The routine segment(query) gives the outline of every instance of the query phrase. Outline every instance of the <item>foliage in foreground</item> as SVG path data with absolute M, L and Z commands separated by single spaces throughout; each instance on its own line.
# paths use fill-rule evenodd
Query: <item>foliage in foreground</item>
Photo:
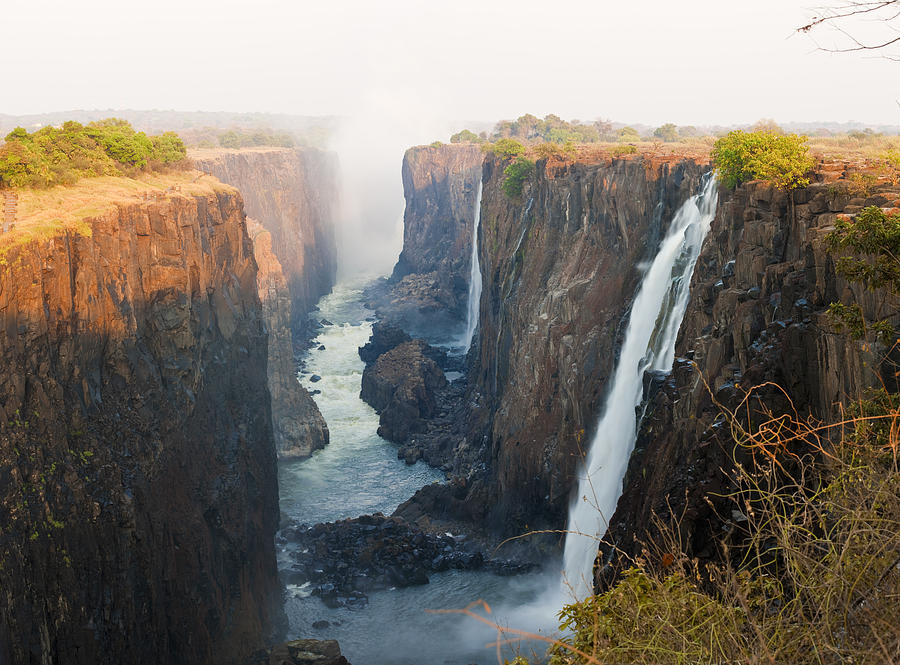
M 733 514 L 746 538 L 739 552 L 731 553 L 738 564 L 700 568 L 697 563 L 668 553 L 639 560 L 615 587 L 604 593 L 565 607 L 561 614 L 562 628 L 572 635 L 551 649 L 551 663 L 558 665 L 589 663 L 615 664 L 774 663 L 808 664 L 843 663 L 891 663 L 900 655 L 900 472 L 897 453 L 900 410 L 890 395 L 883 393 L 858 408 L 840 444 L 833 448 L 824 441 L 825 429 L 779 416 L 751 433 L 735 428 L 736 443 L 767 461 L 751 472 L 739 467 Z M 787 437 L 800 437 L 814 454 L 799 456 L 785 451 Z M 674 534 L 663 551 L 678 552 Z
M 112 118 L 83 125 L 73 121 L 65 122 L 60 128 L 48 126 L 31 133 L 22 128 L 17 128 L 7 135 L 5 144 L 0 149 L 0 186 L 44 188 L 62 184 L 71 184 L 84 177 L 128 174 L 144 170 L 158 170 L 182 163 L 186 156 L 186 149 L 181 139 L 173 131 L 154 136 L 136 131 L 124 120 Z
M 809 154 L 806 137 L 793 134 L 781 134 L 770 131 L 747 132 L 736 130 L 717 140 L 713 146 L 711 157 L 719 176 L 727 186 L 732 188 L 751 180 L 765 180 L 785 191 L 810 184 L 808 174 L 815 164 L 814 160 Z

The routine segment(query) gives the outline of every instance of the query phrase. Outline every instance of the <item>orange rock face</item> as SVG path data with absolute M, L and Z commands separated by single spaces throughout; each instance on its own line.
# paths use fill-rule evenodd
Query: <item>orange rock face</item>
M 266 376 L 266 331 L 257 291 L 257 272 L 240 197 L 234 189 L 218 186 L 188 195 L 175 192 L 121 202 L 83 223 L 86 233 L 64 229 L 7 247 L 0 264 L 0 625 L 0 662 L 107 663 L 235 663 L 263 644 L 280 612 L 273 539 L 278 517 L 276 468 Z

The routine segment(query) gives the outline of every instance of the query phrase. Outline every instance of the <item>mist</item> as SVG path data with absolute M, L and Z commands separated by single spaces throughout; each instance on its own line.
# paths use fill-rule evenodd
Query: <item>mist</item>
M 342 120 L 328 147 L 338 154 L 342 190 L 340 205 L 338 236 L 338 280 L 348 280 L 365 276 L 378 276 L 390 273 L 402 247 L 404 200 L 400 174 L 403 155 L 408 147 L 440 140 L 447 141 L 453 126 L 450 121 L 441 119 L 440 113 L 414 94 L 384 89 L 367 93 L 353 114 Z

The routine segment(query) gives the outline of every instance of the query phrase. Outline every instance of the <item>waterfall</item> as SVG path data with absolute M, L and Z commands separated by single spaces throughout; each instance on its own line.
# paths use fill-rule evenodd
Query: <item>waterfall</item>
M 471 265 L 468 298 L 468 304 L 465 337 L 464 335 L 463 346 L 467 352 L 470 347 L 479 318 L 479 307 L 482 288 L 482 278 L 480 268 L 478 249 L 478 236 L 481 214 L 482 182 L 479 178 L 477 190 L 472 235 Z
M 646 371 L 672 371 L 676 338 L 688 303 L 690 281 L 703 242 L 715 214 L 718 192 L 715 176 L 709 176 L 698 195 L 693 196 L 677 211 L 653 261 L 645 275 L 633 303 L 623 345 L 602 413 L 579 480 L 578 493 L 570 507 L 568 529 L 565 543 L 563 581 L 579 599 L 591 595 L 593 587 L 593 564 L 598 552 L 598 539 L 604 535 L 622 489 L 622 483 L 636 439 L 639 419 L 636 413 L 643 400 L 643 378 Z

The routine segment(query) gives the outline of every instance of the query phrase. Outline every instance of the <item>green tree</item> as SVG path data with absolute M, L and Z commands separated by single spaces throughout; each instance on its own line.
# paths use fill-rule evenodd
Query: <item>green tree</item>
M 657 128 L 654 132 L 654 136 L 665 142 L 676 142 L 679 138 L 679 134 L 676 125 L 671 123 L 667 123 Z
M 450 138 L 450 143 L 481 143 L 484 141 L 476 134 L 468 129 L 464 129 L 454 134 Z
M 505 138 L 501 138 L 493 143 L 485 145 L 484 149 L 502 159 L 510 159 L 524 154 L 525 150 L 524 146 L 519 142 L 513 139 Z
M 617 131 L 617 140 L 620 142 L 636 142 L 642 140 L 637 130 L 629 126 L 624 127 Z
M 504 174 L 505 178 L 503 182 L 502 187 L 505 195 L 510 198 L 515 198 L 521 196 L 524 186 L 525 181 L 531 176 L 534 171 L 534 162 L 524 158 L 520 157 L 504 169 Z
M 808 173 L 816 163 L 809 154 L 806 137 L 793 134 L 781 135 L 770 132 L 747 132 L 736 130 L 717 140 L 712 148 L 711 157 L 717 172 L 727 187 L 733 187 L 751 180 L 765 180 L 784 190 L 788 190 L 809 185 Z

